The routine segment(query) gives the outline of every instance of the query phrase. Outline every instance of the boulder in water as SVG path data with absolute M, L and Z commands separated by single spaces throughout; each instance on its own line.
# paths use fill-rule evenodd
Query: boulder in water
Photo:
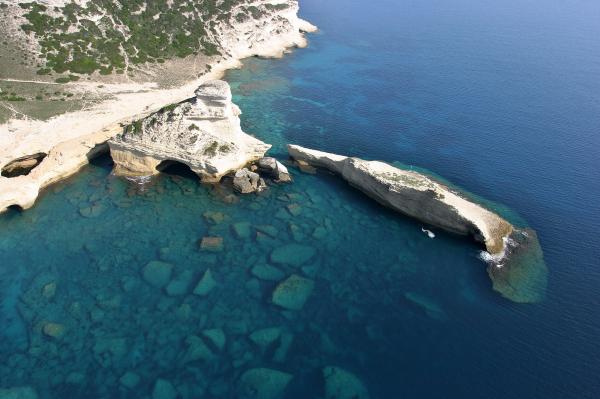
M 258 264 L 251 269 L 251 273 L 256 277 L 263 280 L 270 281 L 279 281 L 285 277 L 285 275 L 282 271 L 275 267 L 270 265 L 264 264 Z
M 240 380 L 240 397 L 258 399 L 276 399 L 282 397 L 287 386 L 293 377 L 291 374 L 272 369 L 264 368 L 256 368 L 248 370 L 241 375 Z
M 42 293 L 43 296 L 48 299 L 51 299 L 55 296 L 57 284 L 53 281 L 43 286 Z
M 292 275 L 279 284 L 275 289 L 272 295 L 272 299 L 273 303 L 286 309 L 291 310 L 301 310 L 312 292 L 314 285 L 313 281 L 297 275 Z
M 237 238 L 242 239 L 246 239 L 250 237 L 251 235 L 251 224 L 248 222 L 237 222 L 239 223 L 234 223 L 232 226 L 233 231 Z
M 187 349 L 183 357 L 183 363 L 191 362 L 201 360 L 205 361 L 210 360 L 214 357 L 213 353 L 208 346 L 207 346 L 202 338 L 195 335 L 191 335 L 186 338 Z
M 250 340 L 258 346 L 263 349 L 267 348 L 280 338 L 281 334 L 281 328 L 277 327 L 269 327 L 271 328 L 266 328 L 255 331 L 249 336 Z
M 225 346 L 226 342 L 226 338 L 225 334 L 223 330 L 219 328 L 220 329 L 208 329 L 203 331 L 202 334 L 205 337 L 217 348 L 222 351 Z
M 246 168 L 244 168 L 239 170 L 235 173 L 233 181 L 233 185 L 234 189 L 243 194 L 261 191 L 267 187 L 263 179 L 256 173 L 252 172 Z
M 272 157 L 263 157 L 257 161 L 258 171 L 272 178 L 278 182 L 287 182 L 291 181 L 291 178 L 289 172 L 286 167 L 274 158 Z
M 152 394 L 152 399 L 176 399 L 178 394 L 173 385 L 167 380 L 158 378 L 155 383 Z
M 217 284 L 212 275 L 210 269 L 207 269 L 200 281 L 197 284 L 193 291 L 194 295 L 204 296 L 208 295 L 216 286 Z
M 338 367 L 328 366 L 323 369 L 323 375 L 325 382 L 325 399 L 368 399 L 369 397 L 367 389 L 357 376 L 351 373 Z
M 208 236 L 202 238 L 200 242 L 200 249 L 203 251 L 215 252 L 219 252 L 223 250 L 223 238 L 218 236 Z
M 132 389 L 136 387 L 140 380 L 140 376 L 132 371 L 127 371 L 119 380 L 119 382 L 124 386 L 130 389 Z
M 161 288 L 168 284 L 171 278 L 172 273 L 173 265 L 165 262 L 159 261 L 151 261 L 144 267 L 142 272 L 144 280 L 149 284 L 157 288 Z
M 28 386 L 24 387 L 0 388 L 0 399 L 37 399 L 38 397 L 37 392 L 31 387 Z
M 310 260 L 314 256 L 316 252 L 314 248 L 306 245 L 296 244 L 287 244 L 277 248 L 271 253 L 270 258 L 272 263 L 292 266 L 296 267 L 300 266 Z
M 58 338 L 56 339 L 62 338 L 66 330 L 66 328 L 63 324 L 51 322 L 49 322 L 44 324 L 42 330 L 45 335 L 54 338 Z
M 170 296 L 178 296 L 186 294 L 191 283 L 193 276 L 193 272 L 190 270 L 185 270 L 180 274 L 170 281 L 166 287 L 166 293 Z

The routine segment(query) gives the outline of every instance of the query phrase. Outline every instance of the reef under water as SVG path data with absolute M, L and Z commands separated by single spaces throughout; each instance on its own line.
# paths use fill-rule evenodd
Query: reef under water
M 324 368 L 339 367 L 341 374 L 327 370 L 334 380 L 328 384 L 345 384 L 344 378 L 356 379 L 361 387 L 369 382 L 368 371 L 373 355 L 386 356 L 401 330 L 419 322 L 443 323 L 453 311 L 443 298 L 452 291 L 467 302 L 474 292 L 489 290 L 483 263 L 476 258 L 477 247 L 467 240 L 450 236 L 432 240 L 420 232 L 420 225 L 383 209 L 330 174 L 308 175 L 293 169 L 294 183 L 273 185 L 261 195 L 239 196 L 227 185 L 204 186 L 184 165 L 173 165 L 153 180 L 138 183 L 111 175 L 111 160 L 107 156 L 86 167 L 82 173 L 50 189 L 36 207 L 24 212 L 12 211 L 2 217 L 2 292 L 14 293 L 3 298 L 2 314 L 10 328 L 3 331 L 0 352 L 6 360 L 0 367 L 3 384 L 35 387 L 42 397 L 143 397 L 170 387 L 184 397 L 262 397 L 262 390 L 285 389 L 289 397 L 315 396 L 325 391 Z M 448 261 L 453 258 L 475 267 L 455 269 Z M 267 369 L 269 377 L 254 376 L 255 369 Z M 273 378 L 283 378 L 278 388 L 271 385 Z M 474 277 L 483 287 L 470 286 Z M 315 392 L 306 393 L 307 386 L 314 386 Z
M 328 172 L 304 173 L 291 166 L 292 184 L 274 185 L 260 195 L 237 195 L 225 184 L 205 186 L 189 171 L 174 164 L 152 179 L 130 181 L 112 176 L 110 158 L 99 159 L 71 178 L 47 189 L 33 208 L 23 212 L 14 209 L 0 216 L 0 396 L 55 398 L 403 398 L 478 397 L 489 398 L 596 398 L 600 389 L 596 371 L 600 369 L 598 298 L 598 246 L 595 239 L 600 223 L 598 164 L 598 45 L 597 2 L 548 7 L 544 2 L 398 1 L 359 2 L 305 0 L 302 15 L 322 29 L 310 38 L 310 46 L 278 60 L 252 59 L 226 76 L 240 109 L 243 130 L 273 145 L 270 155 L 287 160 L 286 143 L 433 170 L 463 189 L 515 209 L 484 203 L 521 228 L 519 213 L 536 230 L 549 271 L 544 300 L 526 305 L 508 301 L 495 292 L 479 252 L 484 248 L 468 238 L 452 235 L 389 211 Z

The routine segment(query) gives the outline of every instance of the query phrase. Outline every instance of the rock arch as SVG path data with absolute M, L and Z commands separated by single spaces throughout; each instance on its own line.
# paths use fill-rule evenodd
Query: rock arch
M 193 171 L 189 165 L 183 162 L 175 160 L 169 159 L 165 159 L 156 165 L 156 170 L 161 173 L 163 173 L 181 176 L 188 177 L 194 177 L 198 178 L 199 176 Z

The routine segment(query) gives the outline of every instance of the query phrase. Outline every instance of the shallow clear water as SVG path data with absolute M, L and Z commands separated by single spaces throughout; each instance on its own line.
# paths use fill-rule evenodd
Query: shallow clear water
M 597 230 L 600 226 L 600 175 L 599 170 L 600 82 L 599 5 L 591 2 L 515 2 L 375 1 L 366 9 L 363 1 L 303 1 L 303 14 L 321 28 L 308 47 L 279 60 L 248 60 L 245 67 L 227 75 L 242 111 L 244 129 L 275 145 L 272 153 L 284 160 L 288 142 L 354 155 L 424 167 L 485 198 L 508 206 L 538 232 L 550 272 L 546 300 L 536 305 L 517 305 L 494 294 L 474 242 L 437 231 L 433 241 L 421 232 L 419 223 L 384 210 L 332 175 L 294 173 L 293 185 L 274 185 L 262 196 L 235 196 L 225 187 L 205 187 L 183 169 L 161 176 L 143 190 L 129 182 L 110 176 L 110 159 L 99 160 L 73 178 L 48 190 L 32 210 L 0 215 L 0 359 L 0 387 L 31 385 L 43 397 L 149 397 L 158 378 L 170 381 L 182 397 L 241 397 L 241 375 L 250 368 L 267 367 L 294 375 L 284 395 L 289 398 L 324 397 L 323 366 L 335 365 L 353 373 L 367 386 L 371 397 L 593 398 L 599 395 L 600 350 L 595 340 L 600 332 Z M 315 282 L 301 310 L 285 310 L 271 301 L 277 281 L 265 280 L 265 265 L 276 266 L 275 280 L 295 274 Z M 173 265 L 170 288 L 152 286 L 144 276 L 144 266 L 156 259 Z M 272 252 L 293 242 L 313 256 L 298 266 L 299 251 L 285 264 L 273 263 Z M 279 327 L 279 337 L 263 348 L 252 340 L 252 332 L 269 327 Z M 200 337 L 209 352 L 208 360 L 189 360 L 191 335 Z M 208 268 L 217 284 L 205 297 L 191 293 Z M 205 236 L 223 237 L 223 251 L 201 251 L 197 242 Z M 222 349 L 202 332 L 221 328 L 226 339 Z M 119 381 L 126 372 L 136 373 L 141 380 L 133 390 Z M 48 323 L 59 323 L 64 330 L 48 329 Z

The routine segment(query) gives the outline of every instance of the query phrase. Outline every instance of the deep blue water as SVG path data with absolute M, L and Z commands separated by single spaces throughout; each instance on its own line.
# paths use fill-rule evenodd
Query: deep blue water
M 310 37 L 310 46 L 278 60 L 249 59 L 244 68 L 227 74 L 242 114 L 243 129 L 275 145 L 272 153 L 284 160 L 286 143 L 428 168 L 471 192 L 509 207 L 538 232 L 549 271 L 546 298 L 541 304 L 513 304 L 493 292 L 475 242 L 439 232 L 433 241 L 422 234 L 418 223 L 386 211 L 330 174 L 308 175 L 295 170 L 293 185 L 272 186 L 265 195 L 240 197 L 233 204 L 228 189 L 203 186 L 189 175 L 163 175 L 142 193 L 110 174 L 110 160 L 99 161 L 72 179 L 49 190 L 32 210 L 0 216 L 0 387 L 32 386 L 41 397 L 150 397 L 157 379 L 169 380 L 181 397 L 238 398 L 245 370 L 264 366 L 294 375 L 284 394 L 286 398 L 325 398 L 322 368 L 335 365 L 354 374 L 367 388 L 371 398 L 419 397 L 534 398 L 594 398 L 600 396 L 600 279 L 597 231 L 600 225 L 600 3 L 590 1 L 407 1 L 303 0 L 301 14 L 322 29 Z M 314 281 L 314 287 L 301 310 L 286 311 L 271 302 L 277 282 L 254 277 L 251 270 L 271 262 L 271 252 L 291 242 L 312 248 L 316 254 L 301 266 L 275 264 L 283 278 L 295 274 Z M 155 259 L 173 264 L 172 279 L 187 275 L 182 295 L 170 295 L 143 280 L 143 267 Z M 190 335 L 199 336 L 212 353 L 209 360 L 185 361 Z M 278 327 L 281 335 L 263 350 L 250 338 L 252 332 L 269 327 Z M 207 235 L 224 237 L 224 251 L 215 253 L 199 252 L 197 241 Z M 218 284 L 206 297 L 191 294 L 192 290 L 208 268 Z M 221 329 L 227 339 L 222 350 L 202 333 L 208 329 Z M 41 331 L 50 321 L 66 328 L 60 338 L 50 338 Z M 132 390 L 118 381 L 127 372 L 138 374 L 140 381 Z M 234 234 L 234 223 L 250 223 L 249 237 Z M 220 212 L 225 220 L 209 220 Z

